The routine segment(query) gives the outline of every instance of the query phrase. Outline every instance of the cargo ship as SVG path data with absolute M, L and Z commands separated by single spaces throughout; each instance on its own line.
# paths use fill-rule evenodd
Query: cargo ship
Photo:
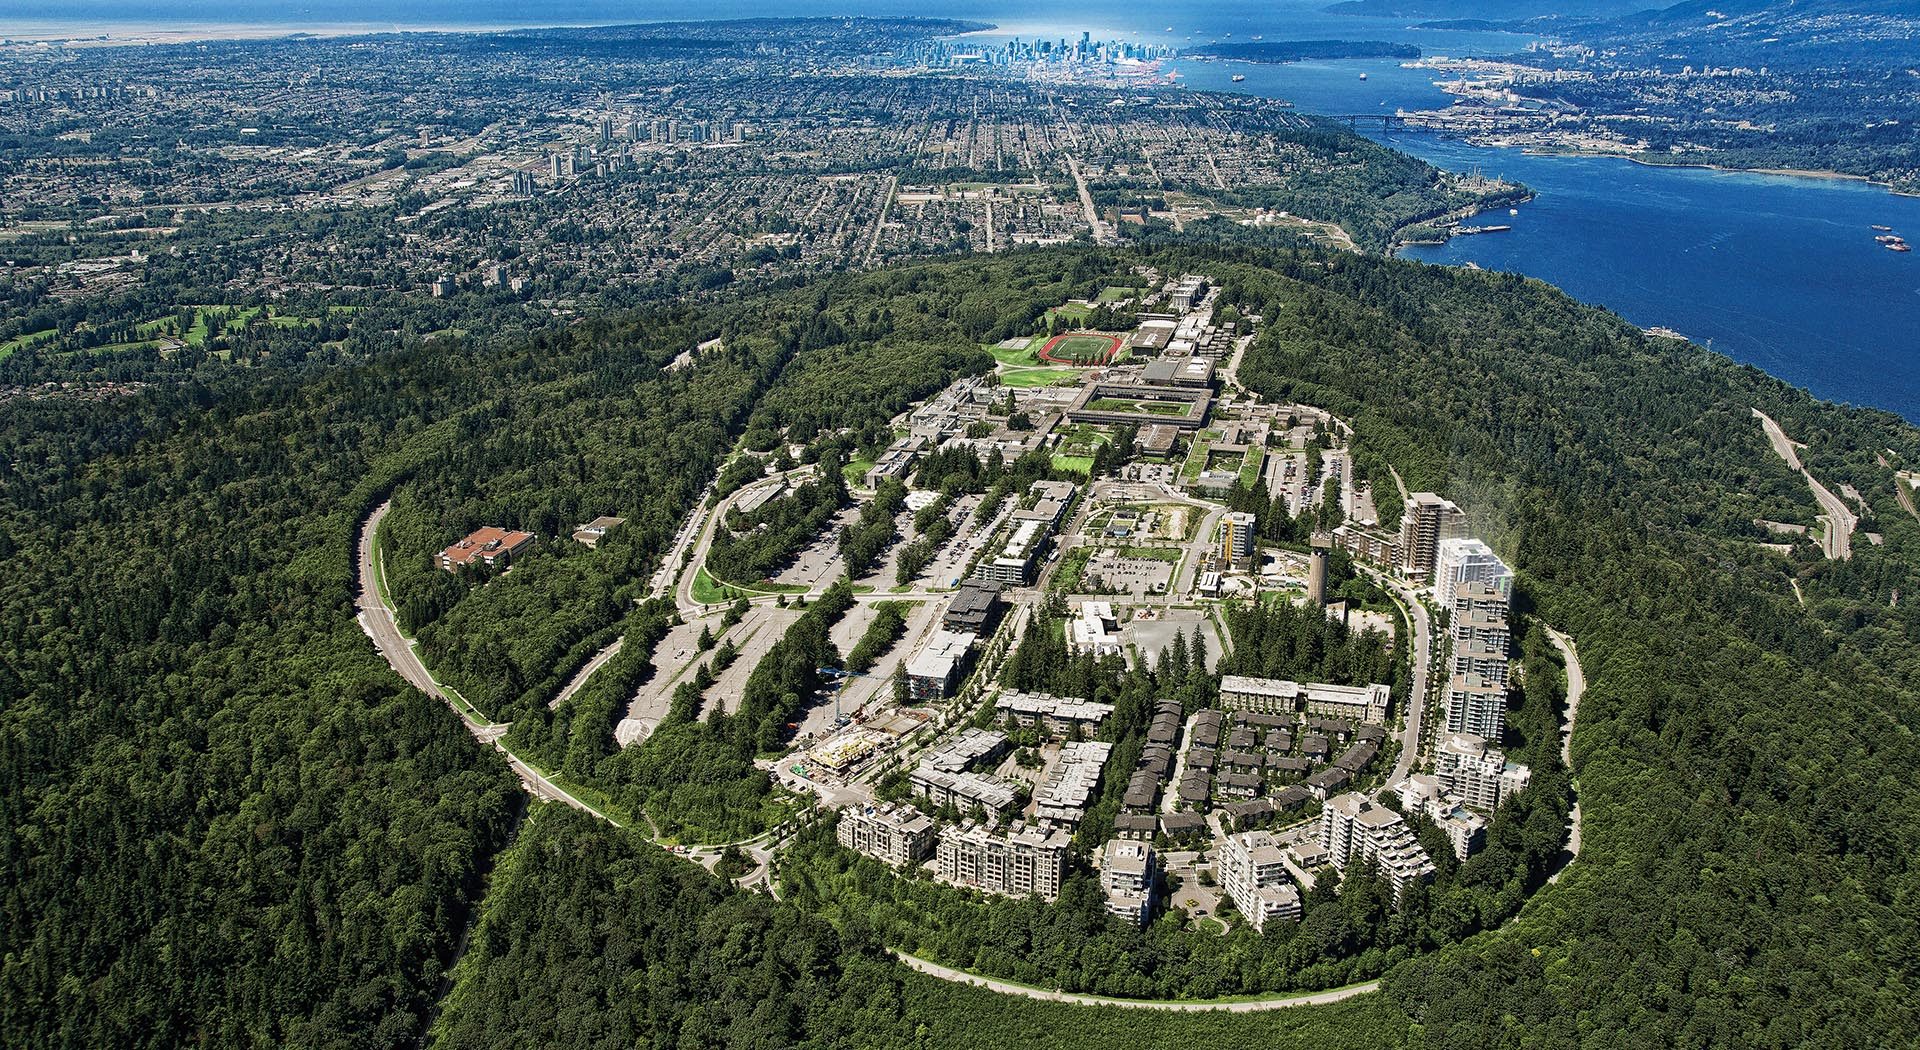
M 1885 225 L 1877 224 L 1873 224 L 1871 228 L 1880 232 L 1891 232 L 1892 227 Z
M 1240 74 L 1236 74 L 1231 77 L 1231 82 L 1236 83 L 1244 82 L 1245 76 Z

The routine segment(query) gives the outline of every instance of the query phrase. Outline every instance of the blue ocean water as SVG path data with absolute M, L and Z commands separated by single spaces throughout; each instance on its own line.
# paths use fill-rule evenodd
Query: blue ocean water
M 1475 223 L 1512 225 L 1512 231 L 1457 238 L 1443 246 L 1409 248 L 1405 257 L 1525 273 L 1558 285 L 1577 298 L 1607 306 L 1638 325 L 1667 327 L 1829 399 L 1886 408 L 1915 420 L 1920 410 L 1920 255 L 1891 252 L 1875 242 L 1877 224 L 1920 239 L 1920 200 L 1856 181 L 1770 176 L 1699 169 L 1652 168 L 1613 158 L 1538 156 L 1449 142 L 1425 134 L 1389 136 L 1393 145 L 1449 169 L 1479 168 L 1527 183 L 1538 195 L 1515 214 L 1484 215 Z
M 1446 246 L 1409 249 L 1406 256 L 1438 263 L 1476 265 L 1534 275 L 1646 326 L 1664 325 L 1830 399 L 1882 407 L 1920 421 L 1920 253 L 1896 254 L 1873 243 L 1873 224 L 1888 225 L 1920 242 L 1920 201 L 1856 182 L 1644 167 L 1616 159 L 1545 157 L 1450 142 L 1419 132 L 1394 132 L 1381 139 L 1449 170 L 1480 170 L 1526 182 L 1539 196 L 1513 216 L 1487 216 L 1481 222 L 1511 224 L 1513 231 L 1458 239 Z M 1384 39 L 1419 44 L 1427 54 L 1499 54 L 1525 47 L 1527 36 L 1416 29 L 1396 20 L 1333 16 L 1320 10 L 1328 0 L 1173 0 L 1154 6 L 1105 0 L 952 0 L 932 10 L 923 0 L 849 0 L 834 6 L 800 0 L 706 0 L 696 5 L 606 0 L 172 0 L 163 9 L 131 0 L 0 0 L 0 37 L 56 26 L 76 34 L 215 25 L 388 29 L 602 24 L 676 19 L 836 15 L 939 15 L 994 23 L 994 36 L 1076 37 L 1080 33 L 1183 45 L 1230 39 Z M 1174 62 L 1183 83 L 1194 89 L 1240 91 L 1290 100 L 1305 111 L 1344 114 L 1447 106 L 1430 73 L 1387 59 L 1277 64 Z

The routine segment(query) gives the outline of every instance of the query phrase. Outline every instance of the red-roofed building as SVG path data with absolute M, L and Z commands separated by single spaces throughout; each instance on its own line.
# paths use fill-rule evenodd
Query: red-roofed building
M 439 559 L 440 567 L 451 572 L 478 562 L 494 567 L 511 561 L 512 557 L 532 543 L 536 537 L 532 533 L 506 530 L 490 526 L 478 529 L 441 552 Z

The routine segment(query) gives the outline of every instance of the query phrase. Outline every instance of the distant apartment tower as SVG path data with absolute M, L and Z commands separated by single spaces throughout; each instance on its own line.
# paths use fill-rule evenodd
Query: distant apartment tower
M 1355 860 L 1372 864 L 1389 882 L 1397 900 L 1409 886 L 1430 876 L 1435 870 L 1432 860 L 1418 843 L 1413 830 L 1399 814 L 1374 803 L 1358 792 L 1350 792 L 1328 799 L 1322 812 L 1320 830 L 1320 843 L 1327 851 L 1330 865 L 1344 873 Z
M 670 120 L 662 118 L 653 120 L 651 126 L 651 140 L 656 143 L 664 143 L 673 141 L 673 124 Z
M 849 807 L 841 812 L 836 838 L 842 846 L 899 868 L 905 868 L 917 863 L 930 854 L 934 840 L 934 825 L 931 819 L 910 806 L 883 805 L 879 807 Z
M 1299 919 L 1302 915 L 1301 898 L 1286 869 L 1282 850 L 1272 836 L 1262 830 L 1226 836 L 1217 856 L 1217 879 L 1240 912 L 1256 930 L 1263 930 L 1266 923 L 1275 919 Z
M 1059 897 L 1070 838 L 1063 832 L 1045 833 L 1019 825 L 1001 835 L 978 823 L 946 827 L 939 836 L 936 854 L 936 869 L 941 879 L 987 892 L 1018 897 L 1037 895 L 1051 902 Z
M 1456 590 L 1467 582 L 1487 583 L 1504 598 L 1510 598 L 1513 578 L 1512 570 L 1482 541 L 1474 538 L 1460 537 L 1441 540 L 1438 546 L 1434 584 L 1436 600 L 1444 609 L 1452 605 Z
M 1437 561 L 1440 541 L 1464 536 L 1467 525 L 1464 513 L 1453 503 L 1432 492 L 1417 492 L 1407 498 L 1403 513 L 1400 542 L 1403 572 L 1410 578 L 1425 579 L 1432 577 Z
M 600 147 L 604 149 L 610 146 L 613 138 L 613 123 L 610 117 L 604 117 L 599 121 L 598 132 L 598 140 Z
M 1526 788 L 1530 781 L 1530 770 L 1526 765 L 1507 761 L 1503 752 L 1490 744 L 1487 738 L 1472 733 L 1449 733 L 1440 738 L 1435 751 L 1435 776 L 1442 790 L 1461 799 L 1469 806 L 1489 811 Z
M 1102 885 L 1105 891 L 1108 912 L 1137 926 L 1145 926 L 1150 919 L 1154 901 L 1156 856 L 1151 845 L 1143 841 L 1116 838 L 1108 842 L 1103 852 Z
M 1244 570 L 1252 567 L 1253 558 L 1256 547 L 1256 518 L 1251 512 L 1230 512 L 1223 517 L 1219 526 L 1217 556 L 1221 565 Z

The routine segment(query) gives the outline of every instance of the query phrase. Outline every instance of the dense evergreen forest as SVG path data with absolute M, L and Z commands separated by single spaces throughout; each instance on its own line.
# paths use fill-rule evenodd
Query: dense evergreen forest
M 391 592 L 431 664 L 535 758 L 634 807 L 698 828 L 762 804 L 745 769 L 804 691 L 845 595 L 812 604 L 735 715 L 703 719 L 684 705 L 644 746 L 614 749 L 610 732 L 671 612 L 638 599 L 667 540 L 731 448 L 779 433 L 830 464 L 906 403 L 987 362 L 978 347 L 1136 260 L 1083 249 L 1035 251 L 836 277 L 802 288 L 522 330 L 510 326 L 341 354 L 206 366 L 118 399 L 17 401 L 1 419 L 0 548 L 8 558 L 0 682 L 0 1044 L 29 1046 L 398 1045 L 420 1038 L 470 919 L 481 913 L 431 1034 L 435 1046 L 720 1046 L 1887 1045 L 1920 1028 L 1910 989 L 1920 955 L 1914 668 L 1920 525 L 1895 499 L 1893 471 L 1920 462 L 1920 433 L 1887 414 L 1825 406 L 1754 370 L 1641 333 L 1533 281 L 1288 247 L 1190 242 L 1149 256 L 1163 272 L 1205 271 L 1269 327 L 1240 370 L 1251 388 L 1324 406 L 1355 421 L 1357 465 L 1385 492 L 1384 465 L 1458 500 L 1522 574 L 1521 611 L 1577 638 L 1590 682 L 1573 747 L 1584 849 L 1560 881 L 1520 903 L 1540 873 L 1528 862 L 1486 889 L 1500 932 L 1391 930 L 1396 951 L 1317 977 L 1295 947 L 1309 926 L 1228 944 L 1264 987 L 1379 971 L 1386 991 L 1332 1008 L 1230 1016 L 1075 1009 L 1001 997 L 912 975 L 883 954 L 899 941 L 897 911 L 848 906 L 883 889 L 815 838 L 787 901 L 738 892 L 627 832 L 542 806 L 528 821 L 513 776 L 440 704 L 402 685 L 353 623 L 351 544 L 369 509 L 393 499 L 382 541 Z M 1763 443 L 1755 405 L 1806 443 L 1809 468 L 1866 496 L 1865 527 L 1886 537 L 1843 563 L 1765 549 L 1755 518 L 1807 520 L 1811 497 Z M 1090 695 L 1205 697 L 1206 675 L 1138 683 L 1034 649 L 1009 674 Z M 427 558 L 481 522 L 537 531 L 540 547 L 503 576 L 442 574 Z M 1022 904 L 925 900 L 980 966 L 1017 938 L 963 924 Z M 1554 787 L 1551 686 L 1516 718 L 1517 744 Z M 546 705 L 587 656 L 623 634 L 633 652 L 555 711 Z M 1328 657 L 1263 622 L 1262 668 Z M 599 513 L 629 518 L 596 550 L 571 544 L 566 531 Z M 1529 686 L 1554 678 L 1537 634 L 1528 635 Z M 715 336 L 724 349 L 683 370 L 664 365 Z M 1154 988 L 1202 990 L 1191 964 Z M 1073 937 L 1072 909 L 1041 931 Z

